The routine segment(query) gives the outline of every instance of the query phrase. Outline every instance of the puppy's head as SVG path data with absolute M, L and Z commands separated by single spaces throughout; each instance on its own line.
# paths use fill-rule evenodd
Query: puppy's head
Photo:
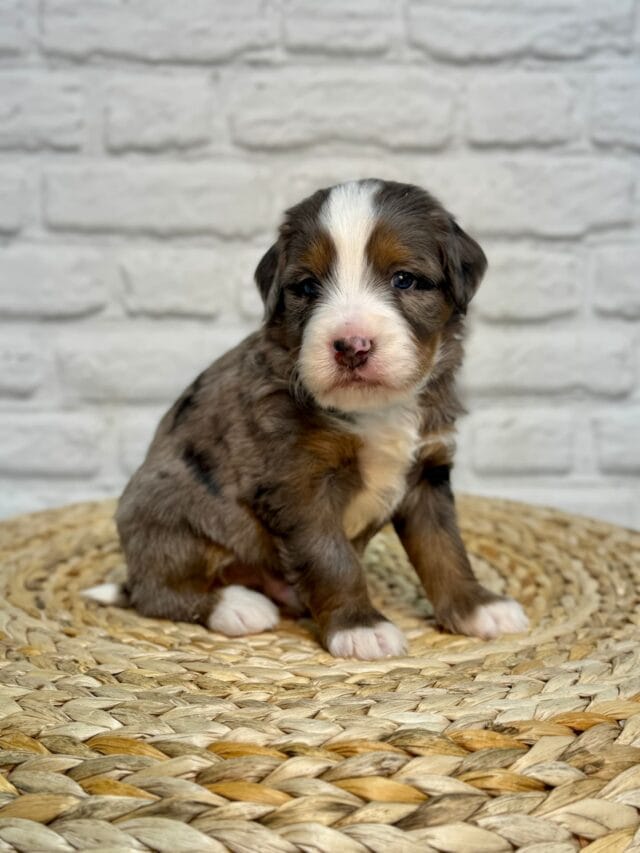
M 255 277 L 265 303 L 265 323 L 294 354 L 299 380 L 320 405 L 350 412 L 385 407 L 417 392 L 432 375 L 452 326 L 451 319 L 463 315 L 487 267 L 484 253 L 433 197 L 416 186 L 366 179 L 320 190 L 286 212 L 278 240 L 259 263 Z

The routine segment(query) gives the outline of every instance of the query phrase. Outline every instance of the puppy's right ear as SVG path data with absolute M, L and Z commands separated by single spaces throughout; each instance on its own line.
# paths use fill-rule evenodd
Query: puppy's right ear
M 281 256 L 281 244 L 279 240 L 272 245 L 259 262 L 254 275 L 256 283 L 265 306 L 265 319 L 268 323 L 273 319 L 279 302 L 281 290 L 278 278 Z

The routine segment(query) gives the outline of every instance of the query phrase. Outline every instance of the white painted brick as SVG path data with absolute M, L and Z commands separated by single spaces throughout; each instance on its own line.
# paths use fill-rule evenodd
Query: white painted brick
M 407 154 L 399 156 L 382 149 L 372 156 L 362 155 L 347 157 L 332 156 L 328 157 L 313 156 L 294 158 L 287 154 L 287 168 L 273 174 L 273 181 L 285 206 L 289 206 L 321 187 L 325 187 L 344 181 L 361 179 L 374 176 L 378 178 L 416 183 L 422 181 L 427 187 L 427 179 L 424 173 L 417 167 L 415 159 Z M 438 173 L 444 168 L 438 159 L 433 158 L 433 170 Z M 433 189 L 433 171 L 429 168 L 429 185 Z M 446 186 L 444 177 L 441 185 Z M 425 163 L 421 157 L 420 164 Z
M 587 390 L 598 394 L 614 396 L 626 394 L 632 390 L 637 380 L 635 361 L 637 350 L 632 338 L 622 333 L 604 329 L 600 331 L 595 330 L 583 336 L 580 345 L 581 355 L 579 385 Z
M 33 333 L 22 333 L 4 328 L 0 333 L 0 396 L 29 397 L 41 386 L 45 373 L 44 361 L 46 354 L 41 343 Z
M 615 396 L 627 393 L 633 388 L 635 379 L 633 358 L 634 354 L 630 341 L 625 336 L 599 333 L 582 334 L 572 331 L 530 330 L 526 336 L 516 329 L 502 329 L 477 327 L 470 337 L 463 372 L 465 388 L 471 391 L 496 395 L 567 392 L 576 389 L 585 389 L 599 394 Z
M 633 215 L 634 169 L 630 164 L 591 158 L 569 158 L 557 159 L 538 158 L 487 160 L 483 158 L 450 158 L 444 163 L 424 168 L 420 181 L 442 197 L 453 212 L 463 213 L 468 223 L 486 235 L 531 235 L 558 237 L 578 236 L 592 228 L 614 227 L 629 221 Z
M 567 391 L 574 387 L 579 374 L 580 366 L 576 336 L 537 331 L 525 336 L 514 330 L 497 330 L 484 327 L 476 327 L 468 340 L 463 371 L 464 387 L 476 392 L 500 395 L 534 392 L 550 392 Z
M 557 73 L 513 72 L 506 74 L 487 74 L 471 79 L 467 92 L 467 135 L 472 142 L 481 145 L 502 145 L 509 146 L 560 143 L 575 138 L 578 128 L 574 113 L 577 90 L 566 80 L 566 75 Z
M 252 48 L 262 48 L 273 43 L 276 35 L 276 22 L 267 5 L 259 0 L 190 0 L 187 10 L 174 0 L 66 0 L 44 0 L 42 15 L 42 41 L 47 50 L 69 56 L 84 57 L 95 55 L 115 56 L 150 61 L 210 62 L 226 59 Z
M 172 402 L 202 369 L 240 340 L 246 333 L 245 329 L 216 326 L 208 329 L 191 325 L 165 331 L 134 326 L 84 334 L 78 332 L 61 337 L 57 347 L 59 365 L 66 393 L 73 399 L 110 403 L 117 402 Z
M 0 55 L 12 55 L 20 53 L 24 48 L 25 44 L 24 21 L 25 8 L 22 0 L 4 0 L 0 5 Z
M 68 150 L 78 149 L 82 145 L 84 128 L 82 88 L 76 77 L 51 72 L 22 74 L 6 72 L 0 75 L 0 149 L 24 148 L 30 150 L 46 147 Z
M 609 411 L 594 419 L 598 459 L 601 469 L 607 473 L 622 474 L 640 474 L 640 407 L 636 406 L 631 408 L 613 412 Z
M 25 216 L 25 199 L 26 186 L 21 174 L 16 169 L 7 168 L 0 170 L 0 232 L 12 233 L 20 230 L 24 222 Z
M 598 313 L 632 319 L 640 318 L 640 248 L 634 244 L 603 247 L 595 252 L 594 303 Z
M 533 52 L 544 58 L 576 58 L 589 55 L 599 51 L 616 50 L 624 52 L 631 47 L 635 14 L 634 0 L 618 0 L 613 4 L 607 0 L 562 0 L 561 4 L 553 0 L 546 0 L 546 8 L 541 6 L 539 0 L 528 0 L 529 6 L 533 14 L 540 20 L 542 10 L 548 11 L 547 21 L 540 26 L 533 44 Z
M 605 144 L 619 144 L 640 149 L 640 66 L 636 62 L 631 70 L 624 72 L 605 73 L 596 77 L 594 88 L 591 122 L 591 134 L 597 142 Z
M 99 470 L 101 462 L 101 444 L 103 429 L 100 419 L 92 415 L 79 413 L 32 413 L 28 414 L 4 413 L 0 422 L 0 473 L 7 474 L 59 476 L 64 475 L 82 477 L 94 474 Z
M 566 473 L 572 469 L 572 448 L 573 418 L 570 413 L 538 407 L 514 412 L 494 411 L 482 412 L 471 416 L 470 423 L 473 445 L 474 468 L 477 472 L 491 474 L 502 473 L 511 474 Z
M 115 151 L 130 150 L 155 150 L 169 147 L 186 148 L 206 143 L 211 131 L 212 103 L 212 93 L 206 77 L 190 75 L 177 77 L 125 76 L 111 82 L 108 89 L 106 111 L 106 142 L 109 149 Z
M 604 0 L 520 0 L 516 3 L 506 3 L 501 0 L 451 0 L 446 5 L 434 0 L 411 0 L 408 10 L 408 36 L 411 42 L 440 58 L 452 61 L 490 60 L 530 53 L 542 57 L 565 58 L 580 57 L 588 52 L 604 48 L 624 49 L 630 46 L 633 23 L 633 0 L 618 0 L 613 4 Z
M 246 282 L 238 292 L 238 307 L 242 316 L 254 321 L 257 326 L 262 319 L 264 314 L 264 304 L 256 286 L 252 282 L 251 286 Z
M 291 204 L 305 193 L 336 181 L 373 176 L 416 183 L 432 191 L 453 214 L 460 218 L 462 225 L 481 237 L 577 237 L 593 229 L 612 228 L 629 223 L 634 217 L 635 168 L 632 164 L 602 157 L 503 156 L 493 157 L 484 152 L 473 156 L 450 156 L 434 158 L 393 157 L 314 158 L 304 159 L 299 165 L 295 162 L 273 176 L 282 196 Z
M 171 315 L 184 316 L 213 316 L 225 308 L 235 308 L 236 293 L 246 288 L 257 290 L 252 280 L 253 272 L 261 256 L 255 248 L 228 244 L 221 244 L 213 249 L 194 249 L 190 248 L 130 251 L 121 257 L 120 265 L 124 288 L 124 302 L 129 313 L 153 316 Z
M 245 93 L 235 100 L 231 107 L 232 134 L 236 141 L 247 147 L 279 148 L 297 145 L 316 145 L 335 140 L 361 144 L 376 144 L 394 148 L 432 148 L 444 145 L 451 135 L 455 93 L 453 85 L 427 71 L 404 67 L 401 72 L 402 84 L 398 85 L 400 72 L 394 67 L 336 69 L 324 67 L 258 73 L 248 81 Z
M 308 51 L 318 51 L 323 53 L 374 54 L 385 50 L 390 42 L 390 25 L 393 21 L 393 4 L 386 0 L 361 0 L 357 3 L 346 3 L 341 0 L 323 0 L 322 4 L 314 0 L 288 0 L 283 9 L 285 45 L 293 50 Z
M 157 427 L 166 408 L 157 407 L 151 410 L 143 410 L 131 413 L 122 419 L 118 439 L 119 460 L 125 473 L 130 476 L 142 463 Z
M 21 245 L 0 251 L 0 316 L 11 317 L 75 317 L 97 312 L 105 306 L 107 298 L 104 276 L 104 260 L 98 252 L 61 246 L 47 247 Z
M 473 303 L 473 310 L 485 319 L 502 322 L 536 321 L 569 315 L 578 309 L 584 287 L 584 273 L 583 266 L 574 255 L 565 251 L 504 247 L 494 249 L 486 248 L 489 260 L 489 270 Z
M 234 161 L 212 165 L 110 165 L 81 168 L 52 168 L 46 177 L 45 216 L 47 223 L 53 227 L 86 231 L 109 231 L 114 232 L 141 231 L 164 235 L 198 233 L 213 233 L 225 236 L 248 236 L 274 220 L 273 199 L 268 182 L 258 169 Z

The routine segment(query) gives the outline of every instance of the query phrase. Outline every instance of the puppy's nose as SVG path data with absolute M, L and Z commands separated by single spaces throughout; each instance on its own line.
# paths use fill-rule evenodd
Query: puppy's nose
M 363 366 L 367 362 L 372 346 L 372 341 L 362 337 L 354 336 L 334 340 L 333 345 L 335 353 L 335 358 L 338 364 L 353 369 Z

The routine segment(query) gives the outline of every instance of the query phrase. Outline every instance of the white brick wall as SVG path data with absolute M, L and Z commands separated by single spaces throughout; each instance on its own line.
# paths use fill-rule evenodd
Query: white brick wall
M 117 492 L 137 465 L 162 411 L 198 370 L 255 326 L 262 310 L 250 277 L 284 206 L 322 184 L 369 175 L 416 181 L 434 190 L 484 244 L 492 267 L 474 305 L 463 386 L 470 414 L 460 424 L 457 488 L 544 502 L 640 527 L 640 0 L 230 0 L 3 0 L 0 4 L 0 515 Z

